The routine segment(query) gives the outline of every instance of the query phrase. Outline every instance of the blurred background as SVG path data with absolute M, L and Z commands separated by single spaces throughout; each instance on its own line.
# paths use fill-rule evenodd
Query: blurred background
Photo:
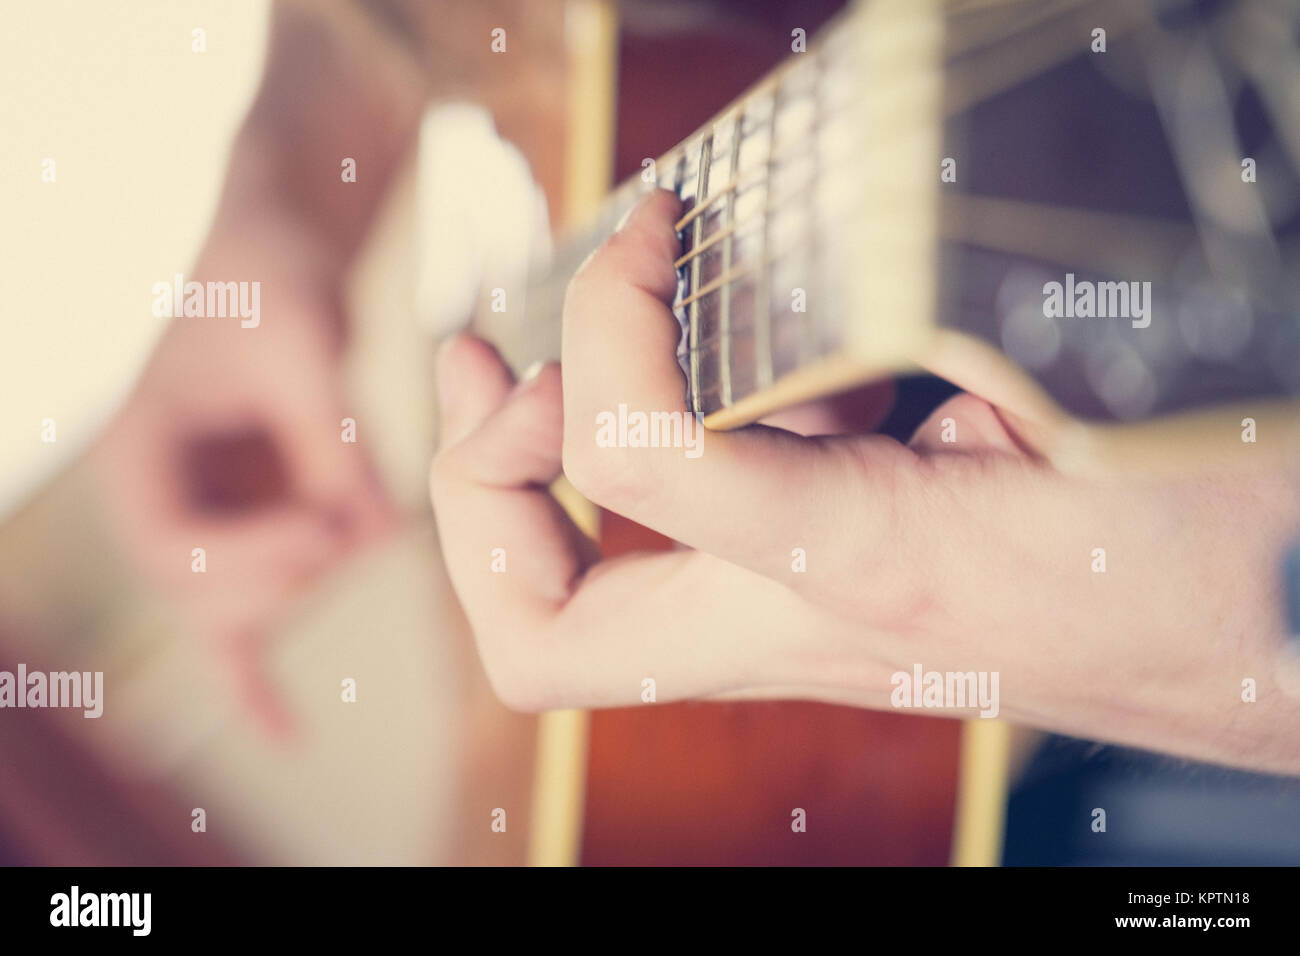
M 235 676 L 163 588 L 141 573 L 105 517 L 85 452 L 119 408 L 170 320 L 151 315 L 151 285 L 190 272 L 213 222 L 235 134 L 257 90 L 267 46 L 268 3 L 160 2 L 117 7 L 74 1 L 18 5 L 0 36 L 0 75 L 6 148 L 0 151 L 4 338 L 0 428 L 0 668 L 103 670 L 107 691 L 104 718 L 85 721 L 77 711 L 5 711 L 0 726 L 0 855 L 8 863 L 116 863 L 242 861 L 340 864 L 521 861 L 534 720 L 504 712 L 487 689 L 441 567 L 424 484 L 434 439 L 433 334 L 416 321 L 416 151 L 397 174 L 349 279 L 352 336 L 343 372 L 361 430 L 402 516 L 401 526 L 379 546 L 346 556 L 277 612 L 265 663 L 267 676 L 292 716 L 292 731 L 280 739 L 250 717 Z M 461 813 L 483 817 L 499 805 L 520 809 L 520 829 L 501 834 L 453 823 Z M 358 705 L 340 704 L 340 680 L 356 680 Z M 191 809 L 207 810 L 207 834 L 191 833 Z M 56 182 L 40 178 L 44 159 L 55 159 Z M 41 441 L 45 419 L 55 420 L 57 440 Z M 195 28 L 205 31 L 206 52 L 194 52 Z M 481 831 L 483 845 L 462 845 Z
M 265 50 L 269 4 L 257 1 L 232 5 L 183 2 L 116 11 L 76 1 L 17 5 L 0 41 L 4 59 L 3 119 L 9 146 L 0 155 L 6 218 L 4 245 L 6 360 L 0 398 L 11 412 L 0 424 L 0 504 L 7 512 L 83 450 L 124 397 L 165 325 L 140 315 L 141 287 L 176 271 L 186 271 L 198 255 L 218 201 L 232 138 L 256 90 Z M 34 447 L 28 422 L 48 417 L 58 420 L 58 442 Z M 191 53 L 191 28 L 203 23 L 212 41 L 205 55 Z M 56 160 L 57 185 L 44 182 L 38 173 L 45 158 Z
M 432 359 L 438 337 L 465 321 L 482 289 L 520 272 L 609 182 L 637 173 L 784 57 L 793 25 L 812 33 L 842 6 L 836 1 L 622 3 L 612 48 L 608 7 L 593 0 L 431 4 L 384 2 L 283 3 L 162 0 L 112 6 L 76 0 L 15 5 L 0 36 L 0 210 L 0 329 L 0 669 L 104 671 L 105 716 L 85 721 L 77 710 L 6 710 L 0 717 L 0 861 L 9 864 L 321 864 L 524 863 L 534 782 L 537 719 L 506 712 L 488 689 L 440 559 L 424 481 L 437 438 Z M 798 704 L 726 708 L 702 738 L 693 722 L 705 704 L 657 711 L 663 736 L 648 758 L 677 789 L 654 795 L 623 764 L 641 725 L 609 721 L 593 736 L 588 801 L 586 862 L 947 862 L 955 807 L 956 723 Z M 257 572 L 248 580 L 212 573 L 199 600 L 172 573 L 191 574 L 188 537 L 166 538 L 175 567 L 163 573 L 134 517 L 171 494 L 171 473 L 124 468 L 139 437 L 216 422 L 217 457 L 279 492 L 295 481 L 244 441 L 257 398 L 318 387 L 303 369 L 319 345 L 387 517 L 328 513 L 330 561 Z M 1294 863 L 1300 860 L 1300 790 L 1293 780 L 1228 772 L 1068 739 L 1024 736 L 1007 823 L 1006 863 Z M 217 278 L 268 278 L 263 317 L 300 301 L 280 292 L 302 277 L 329 281 L 315 334 L 276 343 L 281 358 L 247 377 L 240 344 L 263 334 L 153 316 L 151 286 L 178 273 L 201 279 L 206 269 Z M 747 822 L 786 824 L 791 798 L 842 824 L 798 844 L 762 846 L 717 824 L 716 805 L 742 791 L 756 801 Z M 932 378 L 903 382 L 890 428 L 903 436 L 952 390 Z M 492 24 L 511 23 L 512 67 L 498 72 L 477 66 Z M 358 156 L 358 193 L 333 210 L 329 197 L 344 156 Z M 337 214 L 327 248 L 293 246 L 296 226 Z M 1080 823 L 1094 805 L 1125 821 L 1102 847 Z M 258 92 L 277 28 L 291 54 Z M 293 211 L 253 234 L 267 201 L 255 186 Z M 282 545 L 256 537 L 249 553 L 270 562 Z M 604 94 L 573 91 L 605 70 Z M 258 584 L 283 573 L 287 585 L 266 598 Z M 837 756 L 808 743 L 830 737 L 846 741 Z M 356 704 L 340 701 L 345 679 L 356 681 Z M 191 829 L 193 809 L 206 811 L 206 833 Z M 319 426 L 338 445 L 338 415 Z M 490 827 L 496 809 L 508 812 L 505 833 Z M 257 146 L 282 135 L 287 154 Z M 112 475 L 137 491 L 116 498 Z

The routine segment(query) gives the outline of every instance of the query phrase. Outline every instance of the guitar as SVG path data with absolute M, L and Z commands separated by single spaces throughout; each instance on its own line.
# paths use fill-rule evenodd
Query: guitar
M 1295 77 L 1295 3 L 1218 5 L 1006 0 L 861 0 L 833 19 L 804 48 L 795 30 L 790 57 L 673 148 L 642 163 L 533 274 L 522 313 L 480 312 L 475 324 L 516 366 L 558 356 L 562 291 L 575 268 L 645 191 L 668 187 L 683 200 L 675 312 L 683 332 L 678 353 L 690 406 L 710 428 L 738 428 L 783 407 L 900 375 L 929 372 L 1012 413 L 1055 467 L 1076 474 L 1178 468 L 1193 460 L 1227 466 L 1285 456 L 1300 417 L 1300 292 L 1296 286 L 1296 149 L 1283 79 Z M 684 789 L 614 764 L 619 738 L 661 758 L 712 737 L 746 732 L 740 713 L 776 715 L 759 733 L 792 723 L 775 704 L 644 708 L 636 714 L 547 715 L 543 723 L 533 826 L 533 862 L 792 861 L 774 841 L 739 856 L 736 844 L 692 856 L 708 826 L 697 824 L 671 857 L 641 838 L 629 856 L 590 815 L 636 805 L 622 837 L 665 821 L 652 810 L 659 795 L 680 814 Z M 996 863 L 1005 790 L 1006 727 L 975 720 L 964 731 L 960 785 L 940 794 L 938 813 L 958 818 L 949 850 L 955 863 Z M 761 760 L 739 761 L 740 786 L 700 784 L 701 806 L 748 787 L 778 786 Z M 857 862 L 869 862 L 870 833 L 887 822 L 863 809 L 860 831 L 844 839 Z M 838 736 L 821 753 L 832 761 L 867 759 Z M 613 84 L 612 56 L 587 79 Z M 601 723 L 622 720 L 624 737 L 606 738 Z M 657 750 L 644 735 L 657 726 L 669 743 Z M 938 754 L 957 749 L 936 731 Z M 911 798 L 925 792 L 912 766 Z

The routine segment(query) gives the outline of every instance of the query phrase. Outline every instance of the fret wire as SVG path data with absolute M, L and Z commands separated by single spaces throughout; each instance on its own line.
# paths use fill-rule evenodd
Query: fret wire
M 809 309 L 805 301 L 805 307 L 799 318 L 798 352 L 800 365 L 808 363 L 815 353 L 817 344 L 814 340 L 819 312 L 817 308 Z M 820 58 L 811 63 L 812 113 L 811 128 L 815 131 L 819 129 L 822 120 L 821 99 L 823 76 L 822 63 Z M 815 290 L 817 286 L 811 271 L 816 268 L 818 239 L 818 231 L 813 227 L 809 232 L 809 241 L 806 246 L 807 255 L 804 261 L 804 273 L 803 284 L 806 294 Z M 812 168 L 811 183 L 817 183 L 821 174 L 820 149 L 814 148 L 809 152 Z M 809 210 L 809 215 L 815 216 L 816 205 L 815 201 L 805 208 Z
M 805 63 L 810 56 L 819 61 L 823 59 L 823 50 L 836 32 L 848 28 L 858 14 L 851 10 L 846 10 L 831 19 L 809 46 L 807 52 L 796 57 L 792 56 L 754 84 L 706 123 L 656 160 L 656 165 L 660 168 L 672 166 L 684 157 L 691 142 L 701 137 L 716 124 L 733 112 L 745 110 L 751 102 L 765 95 L 772 95 L 774 103 L 773 117 L 775 121 L 776 91 L 787 73 Z M 1079 4 L 1084 0 L 1058 0 L 1063 4 Z M 690 219 L 685 218 L 677 224 L 679 232 Z M 996 6 L 1009 0 L 984 0 Z M 636 181 L 629 181 L 622 186 L 634 185 Z M 734 183 L 725 188 L 735 188 Z M 794 143 L 784 143 L 783 147 Z
M 679 268 L 707 251 L 714 245 L 722 241 L 732 234 L 740 235 L 752 224 L 763 222 L 770 207 L 765 207 L 728 227 L 713 234 L 698 247 L 689 252 L 685 253 L 674 262 L 674 267 Z M 797 188 L 790 191 L 790 199 L 803 198 L 807 189 L 815 185 L 816 177 L 810 177 L 799 183 Z
M 742 188 L 767 179 L 770 166 L 805 144 L 808 139 L 817 135 L 824 131 L 824 125 L 814 123 L 801 138 L 793 138 L 782 142 L 779 149 L 775 148 L 775 126 L 773 125 L 769 145 L 770 161 L 765 167 L 758 167 L 747 175 L 735 174 L 728 183 L 706 201 L 700 202 L 674 224 L 674 229 L 679 232 L 701 215 L 710 211 L 714 205 Z
M 694 144 L 702 142 L 716 124 L 730 114 L 743 114 L 753 102 L 764 96 L 771 96 L 772 102 L 767 147 L 768 161 L 756 169 L 760 174 L 753 177 L 741 176 L 738 165 L 733 164 L 733 180 L 703 203 L 697 195 L 697 208 L 683 220 L 682 227 L 696 221 L 718 201 L 769 175 L 774 154 L 784 154 L 787 148 L 792 150 L 803 145 L 802 138 L 790 138 L 777 149 L 775 133 L 779 99 L 777 92 L 787 72 L 799 66 L 809 55 L 820 59 L 828 38 L 846 27 L 857 14 L 847 11 L 836 16 L 809 45 L 808 52 L 797 57 L 788 57 L 786 61 L 753 84 L 736 99 L 693 133 L 665 152 L 657 161 L 658 168 L 673 168 L 687 163 Z M 548 276 L 542 283 L 549 293 L 545 304 L 548 314 L 558 318 L 572 268 L 561 269 L 565 274 L 561 281 L 553 282 L 549 278 L 557 273 L 557 265 L 553 261 L 551 267 L 543 272 Z M 604 236 L 583 234 L 561 242 L 556 251 L 562 256 L 569 249 L 581 251 L 569 264 L 575 266 L 588 251 Z M 625 193 L 633 198 L 642 190 L 638 179 L 630 179 L 617 188 L 606 203 L 617 202 Z M 715 281 L 709 287 L 694 294 L 686 301 L 693 303 L 721 285 Z M 698 270 L 693 264 L 690 277 L 693 288 L 698 285 Z M 767 243 L 767 209 L 763 210 L 765 256 Z M 742 135 L 741 124 L 738 120 L 733 135 L 739 140 Z M 745 272 L 737 272 L 723 279 L 730 283 Z M 535 295 L 528 311 L 536 315 L 537 300 Z M 682 167 L 678 167 L 676 173 L 679 178 Z M 752 216 L 746 223 L 760 217 Z M 765 207 L 771 204 L 765 198 Z M 696 233 L 703 232 L 697 226 Z
M 711 236 L 697 248 L 685 253 L 674 262 L 674 266 L 679 268 L 724 239 L 728 233 L 740 234 L 753 223 L 763 222 L 770 211 L 774 208 L 770 201 L 765 201 L 764 207 L 756 212 Z M 790 190 L 785 202 L 803 197 L 805 190 L 816 185 L 819 177 L 833 171 L 838 171 L 841 166 L 819 168 L 818 173 L 808 177 L 799 183 L 796 188 Z M 766 166 L 756 167 L 764 171 L 762 175 L 755 174 L 738 180 L 737 193 L 743 190 L 739 187 L 746 187 L 766 180 Z M 850 155 L 843 162 L 856 162 L 856 156 Z M 820 129 L 810 130 L 810 134 L 820 133 Z M 773 156 L 773 161 L 782 157 Z M 770 189 L 771 184 L 767 181 L 766 185 Z
M 831 44 L 828 37 L 838 44 L 849 25 L 861 15 L 851 9 L 837 16 L 809 47 L 808 53 L 795 57 L 788 57 L 784 63 L 752 86 L 726 107 L 714 118 L 666 152 L 659 161 L 660 168 L 684 161 L 692 149 L 720 118 L 738 110 L 744 112 L 761 97 L 771 95 L 772 103 L 768 124 L 769 138 L 766 144 L 767 162 L 760 169 L 769 186 L 762 202 L 762 235 L 761 254 L 757 257 L 759 277 L 755 295 L 755 331 L 759 386 L 771 385 L 773 378 L 773 357 L 771 347 L 771 288 L 773 277 L 771 240 L 773 203 L 771 185 L 773 168 L 777 157 L 784 154 L 785 150 L 803 145 L 801 137 L 797 139 L 790 137 L 778 145 L 776 132 L 782 89 L 787 74 L 811 56 L 827 62 L 817 64 L 825 74 L 831 69 L 844 69 L 844 51 L 823 53 Z M 695 235 L 702 234 L 700 217 L 720 199 L 742 191 L 744 183 L 749 182 L 748 169 L 743 177 L 737 167 L 732 167 L 733 181 L 705 202 L 697 201 L 697 206 L 680 224 L 682 228 L 696 222 Z M 746 272 L 733 269 L 733 273 L 709 284 L 708 288 L 696 290 L 684 301 L 692 305 L 705 296 L 743 276 Z M 982 79 L 989 65 L 983 61 L 995 59 L 992 55 L 985 56 L 978 51 L 970 56 L 974 63 L 961 62 L 960 66 L 976 69 L 975 78 Z M 990 87 L 968 97 L 963 101 L 965 109 L 997 92 Z M 818 116 L 817 126 L 825 125 L 827 117 L 838 116 L 841 110 L 826 110 L 820 101 L 816 104 Z M 946 59 L 949 65 L 964 51 L 961 39 L 954 37 L 958 40 L 948 47 Z M 567 281 L 554 285 L 555 301 L 552 314 L 558 316 Z M 693 254 L 692 265 L 689 275 L 691 291 L 698 285 L 698 254 Z M 698 362 L 693 362 L 695 377 L 692 382 L 694 393 L 693 400 L 698 408 L 700 401 L 698 386 Z M 698 319 L 699 306 L 691 309 L 695 316 L 687 335 L 699 336 Z M 1041 25 L 1035 24 L 1023 34 L 1033 36 L 1042 32 Z M 742 225 L 734 222 L 734 208 L 732 220 L 729 224 L 731 233 L 738 234 Z M 1018 71 L 1016 75 L 1040 73 L 1047 67 L 1039 66 L 1030 71 Z M 1012 78 L 999 78 L 998 89 L 1011 85 Z M 1059 0 L 1065 10 L 1078 5 L 1071 0 Z M 972 0 L 976 3 L 988 2 L 995 7 L 1000 0 Z M 950 15 L 959 10 L 954 3 L 948 10 Z M 1008 31 L 1011 36 L 1021 35 L 1018 30 Z M 792 193 L 789 201 L 798 201 L 798 197 Z M 837 216 L 844 214 L 845 209 L 837 209 Z M 535 307 L 531 303 L 528 311 L 533 312 Z M 819 168 L 823 157 L 817 156 Z M 737 127 L 735 135 L 739 138 L 741 134 Z M 949 103 L 948 111 L 955 109 Z
M 679 233 L 689 225 L 730 195 L 739 191 L 741 186 L 749 186 L 766 178 L 766 172 L 761 176 L 756 172 L 747 177 L 741 177 L 739 173 L 704 202 L 697 201 L 690 211 L 673 223 L 673 230 Z M 791 139 L 781 145 L 781 151 L 772 153 L 772 160 L 784 159 L 785 153 L 793 152 L 793 148 L 806 142 L 806 139 Z M 809 136 L 821 132 L 815 127 L 809 127 Z
M 837 14 L 828 21 L 810 43 L 806 53 L 787 57 L 785 61 L 754 83 L 734 100 L 699 127 L 681 143 L 666 152 L 656 163 L 661 166 L 671 164 L 677 152 L 684 152 L 688 143 L 707 134 L 715 125 L 734 111 L 747 109 L 748 104 L 762 96 L 772 94 L 775 106 L 775 92 L 786 74 L 799 66 L 801 58 L 820 57 L 829 37 L 839 31 L 847 29 L 861 13 L 851 8 Z
M 770 170 L 784 154 L 774 149 L 777 105 L 774 101 L 768 158 L 758 174 L 734 177 L 727 188 L 765 181 L 767 191 L 762 209 L 714 236 L 679 259 L 676 265 L 686 264 L 701 255 L 718 242 L 740 233 L 752 222 L 762 222 L 762 249 L 757 269 L 750 263 L 733 270 L 729 261 L 723 261 L 723 275 L 691 293 L 679 304 L 688 305 L 720 289 L 728 299 L 731 284 L 755 271 L 758 275 L 755 292 L 755 309 L 756 337 L 760 345 L 759 381 L 769 384 L 774 376 L 769 347 L 765 354 L 760 346 L 770 346 L 770 268 L 770 222 L 776 207 L 773 198 Z M 803 197 L 804 191 L 818 182 L 820 175 L 828 171 L 820 161 L 819 151 L 813 150 L 813 160 L 817 165 L 817 172 L 800 182 L 782 201 L 782 205 Z M 804 139 L 814 138 L 824 131 L 827 113 L 816 116 Z M 808 351 L 814 344 L 806 330 L 799 338 L 801 363 L 806 360 Z M 737 190 L 729 195 L 729 220 L 734 220 L 734 197 Z M 764 311 L 757 311 L 757 301 L 765 302 Z M 814 246 L 815 234 L 806 245 Z M 729 365 L 724 374 L 730 379 Z M 796 140 L 783 144 L 787 148 Z
M 736 189 L 738 182 L 733 178 L 729 183 L 720 188 L 719 192 L 711 197 L 706 201 L 702 201 L 698 196 L 696 205 L 674 225 L 674 231 L 681 232 L 689 224 L 693 222 L 704 213 L 710 211 L 714 204 Z M 711 144 L 711 136 L 707 141 Z
M 764 271 L 770 272 L 771 260 L 766 251 L 757 263 L 744 263 L 735 268 L 728 274 L 722 275 L 685 297 L 676 304 L 685 307 L 729 284 L 733 283 L 752 274 L 756 274 L 761 281 L 764 277 Z M 840 222 L 845 217 L 866 214 L 865 199 L 838 211 L 835 222 Z M 755 311 L 755 328 L 757 333 L 761 324 L 760 319 L 764 316 L 764 311 Z M 800 247 L 802 240 L 783 250 L 783 254 Z
M 674 267 L 679 268 L 698 256 L 704 253 L 735 231 L 735 226 L 728 226 L 727 228 L 715 234 L 705 241 L 698 247 L 683 255 L 674 262 Z
M 742 223 L 732 223 L 732 233 L 739 234 L 745 226 L 757 219 L 762 219 L 762 249 L 759 268 L 760 284 L 765 281 L 769 287 L 755 290 L 756 300 L 764 302 L 765 307 L 756 313 L 759 339 L 770 337 L 770 274 L 766 261 L 769 255 L 771 215 L 775 208 L 770 187 L 773 167 L 788 154 L 796 152 L 827 125 L 827 121 L 850 111 L 847 106 L 831 111 L 822 111 L 811 129 L 796 136 L 788 136 L 778 142 L 777 131 L 784 81 L 789 72 L 807 65 L 807 57 L 813 57 L 823 69 L 831 67 L 823 52 L 829 38 L 852 22 L 856 14 L 846 11 L 835 18 L 809 47 L 807 54 L 792 57 L 756 83 L 692 134 L 667 151 L 657 162 L 660 168 L 686 163 L 697 142 L 703 158 L 703 142 L 715 124 L 733 114 L 743 114 L 762 96 L 771 96 L 772 104 L 768 118 L 767 161 L 742 173 L 738 167 L 733 168 L 731 181 L 704 201 L 697 195 L 696 205 L 678 224 L 682 229 L 696 222 L 719 202 L 755 183 L 766 181 L 768 187 L 761 212 L 748 218 Z M 694 293 L 678 305 L 693 303 L 716 289 L 745 275 L 750 270 L 741 270 Z M 766 352 L 760 350 L 759 379 L 769 385 L 772 379 L 770 340 Z M 557 316 L 567 282 L 556 285 L 556 307 L 552 310 Z M 622 189 L 640 189 L 638 180 L 628 180 L 615 194 L 620 194 Z M 686 262 L 697 261 L 705 247 L 684 256 Z M 698 285 L 696 269 L 691 268 L 691 289 Z M 800 190 L 792 190 L 787 201 L 798 201 Z M 739 139 L 742 135 L 738 122 L 734 135 Z
M 733 270 L 730 274 L 721 275 L 704 286 L 682 299 L 679 305 L 684 306 L 693 305 L 700 299 L 725 286 L 730 284 L 754 271 L 753 267 L 747 264 Z M 695 265 L 699 266 L 697 259 Z
M 690 252 L 684 254 L 674 262 L 675 268 L 680 268 L 706 252 L 729 234 L 740 234 L 756 223 L 762 223 L 762 247 L 760 259 L 768 254 L 769 238 L 767 222 L 775 208 L 769 192 L 762 207 L 744 219 L 735 222 L 734 208 L 731 217 L 733 224 L 711 236 Z M 735 186 L 736 194 L 755 184 L 764 183 L 770 191 L 769 169 L 794 146 L 801 144 L 801 140 L 786 140 L 778 150 L 773 138 L 769 135 L 767 155 L 764 161 L 743 174 L 737 173 L 728 187 Z M 544 280 L 546 313 L 558 316 L 570 276 L 580 261 L 581 256 L 570 256 L 569 267 L 559 268 L 554 262 L 546 272 L 550 278 Z M 671 180 L 674 191 L 679 191 L 682 173 L 688 164 L 687 150 L 683 144 L 668 154 L 674 157 L 668 165 L 673 171 Z M 793 201 L 802 195 L 802 191 L 816 181 L 813 177 L 790 190 L 786 202 Z M 756 301 L 763 301 L 770 290 L 763 289 L 764 275 L 761 267 L 755 291 Z M 817 136 L 824 130 L 825 122 L 818 121 L 804 139 Z M 741 139 L 747 141 L 756 134 L 751 133 Z M 580 251 L 585 255 L 589 249 L 585 246 Z M 703 290 L 700 295 L 707 295 L 710 290 Z M 625 188 L 636 183 L 624 183 Z M 853 159 L 850 153 L 845 161 Z M 686 300 L 678 305 L 690 304 Z M 562 277 L 552 282 L 554 276 Z
M 833 18 L 809 47 L 806 53 L 797 58 L 792 56 L 752 86 L 684 141 L 671 149 L 658 160 L 658 165 L 669 165 L 676 161 L 678 154 L 684 155 L 688 144 L 734 110 L 745 110 L 752 101 L 769 94 L 773 97 L 772 123 L 771 128 L 775 132 L 777 92 L 786 75 L 800 64 L 800 59 L 811 57 L 819 61 L 823 59 L 822 50 L 827 44 L 827 38 L 839 30 L 846 29 L 859 14 L 849 9 Z M 678 232 L 699 213 L 692 209 L 692 214 L 677 223 Z M 1083 0 L 1059 0 L 1065 9 L 1082 4 Z M 1008 0 L 988 0 L 993 7 Z M 736 183 L 728 184 L 727 189 L 735 188 Z M 1011 37 L 1019 35 L 1013 31 Z
M 689 305 L 689 328 L 688 347 L 690 351 L 690 399 L 695 414 L 702 413 L 700 381 L 700 354 L 697 347 L 699 340 L 699 294 L 694 292 L 684 300 L 681 305 Z M 698 208 L 707 191 L 709 168 L 711 163 L 712 139 L 711 133 L 702 140 L 695 201 Z M 696 291 L 699 283 L 701 260 L 696 258 L 691 261 L 691 289 Z M 693 225 L 693 248 L 701 242 L 703 228 L 703 219 L 695 218 Z
M 720 361 L 721 397 L 724 406 L 730 406 L 732 402 L 730 326 L 731 284 L 723 285 L 720 301 L 721 314 L 720 323 L 722 342 Z M 735 189 L 727 191 L 726 224 L 725 242 L 722 252 L 722 272 L 725 276 L 731 272 L 736 198 L 737 193 Z M 744 107 L 734 115 L 729 172 L 734 182 L 738 175 L 740 145 L 742 141 L 742 125 L 745 114 Z
M 713 337 L 701 343 L 697 350 L 691 351 L 698 351 L 705 356 L 718 350 L 714 347 L 720 344 L 720 337 Z M 739 340 L 744 336 L 737 335 L 736 339 Z
M 732 234 L 740 234 L 752 223 L 763 222 L 770 207 L 766 207 L 730 226 L 712 235 L 698 247 L 689 252 L 685 253 L 674 262 L 674 266 L 678 268 L 706 252 L 714 245 L 722 241 Z M 790 198 L 803 198 L 807 189 L 815 185 L 817 177 L 810 177 L 804 181 L 800 182 L 797 188 L 790 191 Z
M 771 91 L 772 100 L 768 128 L 768 147 L 763 168 L 766 185 L 763 199 L 762 220 L 762 238 L 759 273 L 754 296 L 754 313 L 756 378 L 759 388 L 771 386 L 774 376 L 774 357 L 772 353 L 771 302 L 770 234 L 772 203 L 772 172 L 774 164 L 777 117 L 780 106 L 782 84 L 778 78 Z
M 674 194 L 680 197 L 685 190 L 686 172 L 689 162 L 686 149 L 683 147 L 674 161 L 672 167 L 671 189 Z M 690 353 L 689 324 L 688 321 L 683 329 L 683 335 L 679 343 L 679 353 L 684 343 L 685 350 L 684 354 L 679 355 L 679 359 L 684 358 L 685 362 L 682 366 L 682 371 L 687 376 L 689 390 L 691 360 Z M 675 302 L 674 307 L 675 318 L 679 313 L 678 307 Z M 680 290 L 680 278 L 677 286 Z

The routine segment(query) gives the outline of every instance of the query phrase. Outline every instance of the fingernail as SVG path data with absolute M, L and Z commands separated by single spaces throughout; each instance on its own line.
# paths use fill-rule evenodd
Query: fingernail
M 545 362 L 541 360 L 537 360 L 530 364 L 518 378 L 511 392 L 512 396 L 519 394 L 527 390 L 537 379 L 541 371 L 545 366 Z
M 625 227 L 635 212 L 646 200 L 642 198 L 632 205 L 622 216 L 617 223 L 614 229 L 615 233 L 621 232 Z

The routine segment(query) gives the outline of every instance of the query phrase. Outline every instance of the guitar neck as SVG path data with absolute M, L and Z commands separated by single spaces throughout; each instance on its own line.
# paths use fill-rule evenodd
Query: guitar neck
M 1131 421 L 1210 404 L 1291 396 L 1300 389 L 1294 222 L 1271 222 L 1235 164 L 1236 136 L 1266 137 L 1274 129 L 1267 117 L 1215 144 L 1187 135 L 1221 118 L 1202 102 L 1182 102 L 1176 84 L 1159 71 L 1174 53 L 1201 50 L 1204 69 L 1231 70 L 1204 38 L 1234 25 L 1182 10 L 1181 20 L 1162 21 L 1144 4 L 1063 1 L 1048 3 L 858 3 L 699 130 L 615 190 L 586 229 L 568 239 L 529 285 L 523 317 L 495 336 L 515 362 L 557 357 L 563 288 L 574 270 L 646 191 L 669 188 L 683 200 L 675 314 L 683 330 L 679 353 L 690 408 L 722 426 L 741 424 L 774 407 L 889 374 L 928 367 L 975 391 L 1034 395 L 1021 409 L 1054 408 L 1097 421 Z M 972 372 L 936 344 L 955 335 L 998 355 Z M 1233 188 L 1255 217 L 1228 223 L 1205 195 Z M 1204 150 L 1233 158 L 1224 182 L 1204 184 Z M 1300 189 L 1293 168 L 1278 160 L 1269 171 L 1281 188 Z M 1107 23 L 1110 61 L 1090 48 L 1091 29 Z M 994 378 L 1016 378 L 1009 390 Z
M 756 335 L 753 374 L 738 373 L 730 389 L 733 395 L 772 381 L 778 370 L 798 362 L 801 349 L 795 330 L 771 336 L 772 325 L 753 292 L 775 264 L 790 268 L 790 247 L 810 226 L 789 221 L 790 214 L 800 214 L 810 193 L 829 193 L 817 163 L 824 142 L 838 136 L 840 155 L 863 138 L 855 134 L 856 71 L 851 65 L 851 28 L 861 13 L 855 8 L 834 19 L 809 43 L 664 155 L 644 161 L 642 171 L 613 190 L 590 221 L 563 239 L 552 256 L 534 270 L 527 288 L 522 322 L 480 314 L 480 324 L 496 331 L 504 353 L 515 365 L 559 357 L 559 317 L 568 278 L 644 195 L 656 188 L 670 188 L 683 202 L 683 215 L 678 224 L 684 247 L 678 260 L 679 290 L 674 309 L 685 330 L 680 358 L 696 392 L 702 376 L 705 390 L 731 379 L 730 351 L 745 348 Z M 773 349 L 792 345 L 796 352 L 778 357 Z M 692 407 L 706 403 L 702 393 L 692 399 Z

